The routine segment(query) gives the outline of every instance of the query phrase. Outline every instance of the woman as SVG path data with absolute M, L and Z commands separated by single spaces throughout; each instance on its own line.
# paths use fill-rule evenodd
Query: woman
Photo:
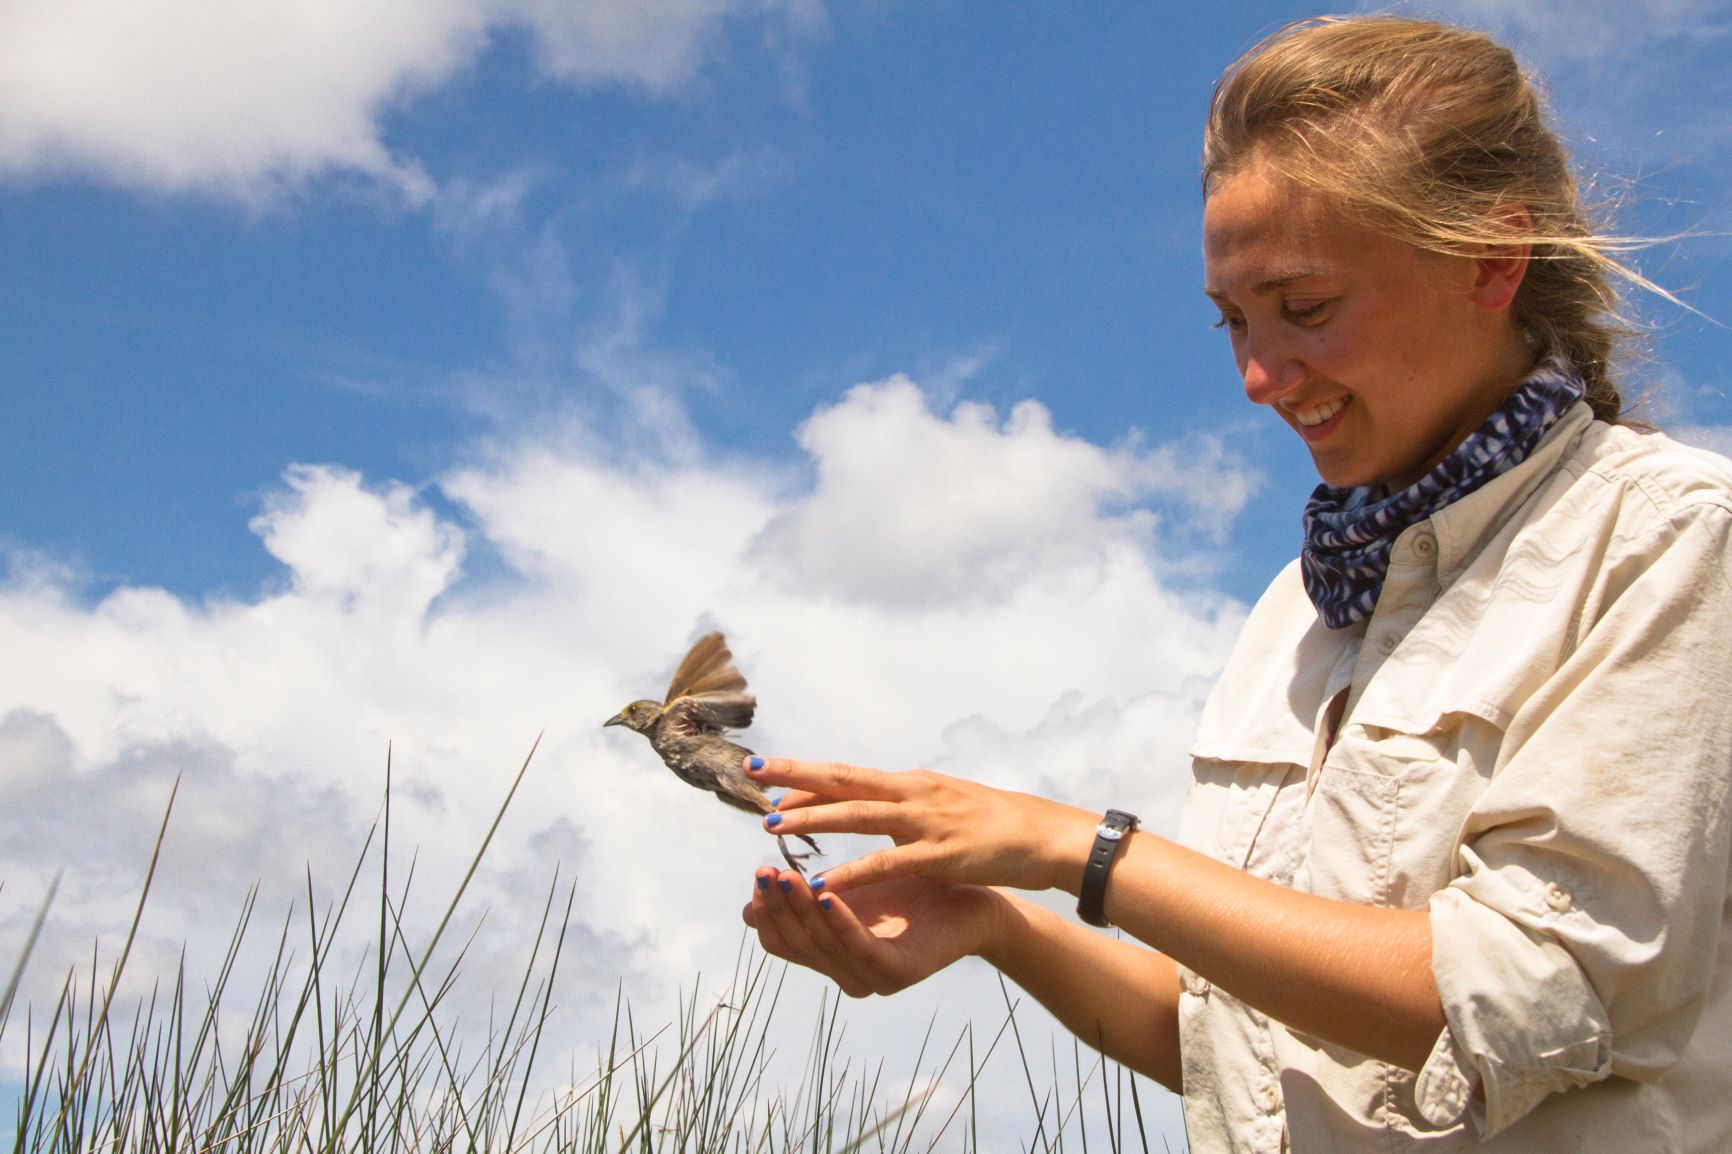
M 1092 1045 L 1183 1093 L 1193 1150 L 1385 1150 L 1413 1145 L 1500 1150 L 1732 1150 L 1732 814 L 1732 717 L 1722 688 L 1732 681 L 1732 478 L 1722 461 L 1618 424 L 1622 402 L 1609 374 L 1616 263 L 1584 223 L 1565 157 L 1510 53 L 1481 35 L 1426 22 L 1363 18 L 1303 22 L 1270 37 L 1227 71 L 1213 100 L 1204 153 L 1206 282 L 1252 401 L 1272 407 L 1306 441 L 1323 481 L 1307 509 L 1303 552 L 1261 598 L 1205 710 L 1193 750 L 1195 782 L 1176 844 L 1141 831 L 1114 840 L 1097 813 L 931 774 L 750 758 L 756 779 L 791 790 L 768 823 L 779 834 L 886 833 L 895 843 L 814 881 L 761 869 L 746 917 L 769 951 L 821 970 L 853 996 L 899 990 L 967 954 L 984 956 Z M 1114 941 L 1017 895 L 1051 888 L 1076 894 L 1127 935 Z

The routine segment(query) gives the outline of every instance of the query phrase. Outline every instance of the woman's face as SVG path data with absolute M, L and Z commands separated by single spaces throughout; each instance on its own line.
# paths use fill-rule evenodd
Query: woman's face
M 1526 260 L 1480 260 L 1429 253 L 1352 222 L 1265 165 L 1253 162 L 1212 189 L 1204 209 L 1205 292 L 1219 307 L 1249 399 L 1272 407 L 1303 438 L 1324 481 L 1337 486 L 1385 485 L 1401 489 L 1424 475 L 1491 414 L 1530 367 L 1531 357 L 1507 310 Z

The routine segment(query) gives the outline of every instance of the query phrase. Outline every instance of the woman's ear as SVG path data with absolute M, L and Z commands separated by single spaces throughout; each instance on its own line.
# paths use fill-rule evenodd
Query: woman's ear
M 1487 245 L 1475 259 L 1474 303 L 1483 311 L 1493 313 L 1506 311 L 1510 308 L 1527 270 L 1532 251 L 1531 242 Z M 1513 206 L 1500 213 L 1502 222 L 1511 232 L 1532 234 L 1532 218 L 1525 206 Z

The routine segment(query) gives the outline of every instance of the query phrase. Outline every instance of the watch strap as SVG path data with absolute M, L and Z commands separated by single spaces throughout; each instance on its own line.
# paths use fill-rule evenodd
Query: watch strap
M 1108 809 L 1096 829 L 1096 834 L 1084 871 L 1077 906 L 1078 916 L 1087 924 L 1105 928 L 1111 925 L 1105 915 L 1104 906 L 1108 877 L 1122 840 L 1138 826 L 1139 820 L 1134 814 L 1114 809 Z

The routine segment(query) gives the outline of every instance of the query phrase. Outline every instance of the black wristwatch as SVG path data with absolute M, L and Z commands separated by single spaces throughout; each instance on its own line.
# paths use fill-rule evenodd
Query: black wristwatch
M 1098 826 L 1083 876 L 1076 913 L 1087 924 L 1105 928 L 1111 925 L 1104 913 L 1104 903 L 1109 873 L 1123 838 L 1138 827 L 1139 820 L 1136 815 L 1110 808 Z

